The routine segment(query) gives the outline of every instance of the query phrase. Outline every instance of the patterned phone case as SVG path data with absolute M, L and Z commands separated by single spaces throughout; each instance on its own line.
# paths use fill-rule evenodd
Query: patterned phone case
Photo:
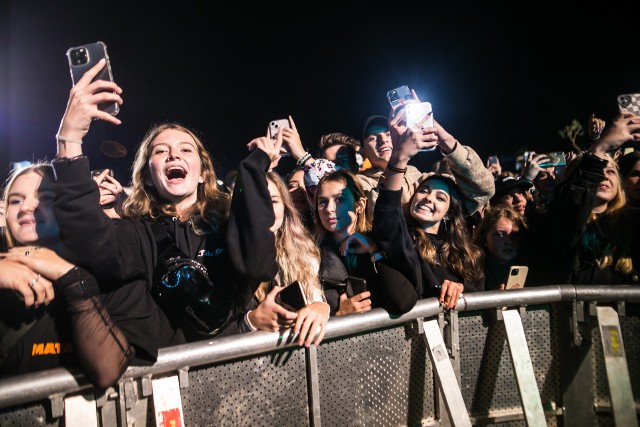
M 618 96 L 617 100 L 620 112 L 630 112 L 637 115 L 640 115 L 640 93 L 636 93 L 632 94 L 623 94 Z

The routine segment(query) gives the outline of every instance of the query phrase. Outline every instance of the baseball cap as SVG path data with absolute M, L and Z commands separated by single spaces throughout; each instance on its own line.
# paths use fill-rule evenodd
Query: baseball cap
M 451 197 L 461 200 L 461 196 L 459 192 L 456 178 L 451 174 L 444 172 L 432 172 L 427 173 L 419 179 L 419 184 L 420 186 L 427 181 L 432 180 L 439 180 L 445 182 L 449 187 L 449 192 Z
M 363 143 L 369 135 L 377 134 L 383 132 L 389 131 L 388 117 L 379 115 L 375 115 L 367 118 L 364 125 L 363 130 L 363 134 L 362 139 Z
M 514 177 L 510 176 L 507 176 L 499 178 L 495 181 L 495 193 L 491 200 L 494 201 L 499 199 L 507 195 L 520 192 L 529 190 L 533 187 L 533 183 L 527 179 Z

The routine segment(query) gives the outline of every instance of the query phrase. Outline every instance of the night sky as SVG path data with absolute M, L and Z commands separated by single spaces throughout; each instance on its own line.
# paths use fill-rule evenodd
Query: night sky
M 351 3 L 336 6 L 324 3 L 299 2 L 293 7 L 239 3 L 223 6 L 221 2 L 189 7 L 172 1 L 168 6 L 142 6 L 127 2 L 51 2 L 9 1 L 0 6 L 1 33 L 0 116 L 1 159 L 0 178 L 5 179 L 10 161 L 50 159 L 55 155 L 55 135 L 66 104 L 71 83 L 65 52 L 70 47 L 100 40 L 108 45 L 115 81 L 124 89 L 119 127 L 95 122 L 83 145 L 95 168 L 113 167 L 120 182 L 127 184 L 135 147 L 151 124 L 166 120 L 176 120 L 200 132 L 214 158 L 221 178 L 246 154 L 246 143 L 265 132 L 269 121 L 292 114 L 306 147 L 314 150 L 321 134 L 339 131 L 360 138 L 364 121 L 368 115 L 389 113 L 385 92 L 405 83 L 416 90 L 421 99 L 432 103 L 435 119 L 463 144 L 472 146 L 483 157 L 499 153 L 506 162 L 524 148 L 544 151 L 570 150 L 569 142 L 557 132 L 576 118 L 585 126 L 591 112 L 608 121 L 617 112 L 616 95 L 640 91 L 640 64 L 636 18 L 639 8 L 607 10 L 608 3 L 591 10 L 582 4 L 579 9 L 511 6 L 500 8 L 476 1 L 473 6 L 442 7 L 426 2 Z M 128 148 L 130 155 L 121 159 L 107 158 L 97 148 L 103 140 L 116 140 Z M 577 141 L 586 147 L 587 133 Z M 283 162 L 279 170 L 284 173 L 290 164 Z

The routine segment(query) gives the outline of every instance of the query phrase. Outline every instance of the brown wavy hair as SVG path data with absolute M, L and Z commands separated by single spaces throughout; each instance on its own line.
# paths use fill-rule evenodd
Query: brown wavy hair
M 452 196 L 450 200 L 450 205 L 446 215 L 446 227 L 441 223 L 438 234 L 443 240 L 443 246 L 438 254 L 427 233 L 409 213 L 405 216 L 419 255 L 423 260 L 431 265 L 439 265 L 467 280 L 481 280 L 484 276 L 484 253 L 481 248 L 472 241 L 468 231 L 468 226 L 463 211 L 463 207 L 459 199 Z M 420 189 L 417 189 L 409 203 L 410 207 L 413 203 L 413 199 Z M 453 188 L 457 191 L 453 184 L 447 181 L 449 188 Z M 426 179 L 421 186 L 430 181 L 430 179 Z
M 229 217 L 229 211 L 230 195 L 218 187 L 217 178 L 212 159 L 199 136 L 193 131 L 180 124 L 171 122 L 167 122 L 154 125 L 148 130 L 138 147 L 132 169 L 132 192 L 123 205 L 123 215 L 127 217 L 144 218 L 155 220 L 163 216 L 177 216 L 177 212 L 173 203 L 166 202 L 160 198 L 155 187 L 146 185 L 145 180 L 149 173 L 148 164 L 151 154 L 153 140 L 162 132 L 169 129 L 181 131 L 191 136 L 195 143 L 200 157 L 203 182 L 198 185 L 196 202 L 191 209 L 190 216 L 198 215 L 205 224 L 205 228 L 216 228 Z M 200 223 L 198 227 L 203 227 Z

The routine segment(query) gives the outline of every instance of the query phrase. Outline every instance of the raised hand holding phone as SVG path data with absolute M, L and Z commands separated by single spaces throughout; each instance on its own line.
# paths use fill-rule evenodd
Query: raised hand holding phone
M 99 41 L 97 42 L 69 48 L 66 54 L 68 60 L 72 81 L 72 85 L 76 85 L 83 75 L 94 66 L 104 60 L 104 65 L 96 75 L 92 78 L 92 82 L 98 80 L 114 82 L 110 62 L 107 52 L 107 47 L 105 43 Z M 118 114 L 120 105 L 116 102 L 103 102 L 97 106 L 102 110 L 114 116 Z

